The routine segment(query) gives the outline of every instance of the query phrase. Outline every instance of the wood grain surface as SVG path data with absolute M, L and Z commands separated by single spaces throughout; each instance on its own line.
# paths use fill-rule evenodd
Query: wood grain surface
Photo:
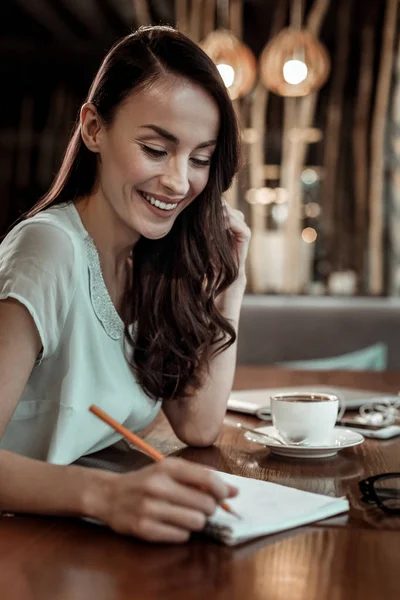
M 178 546 L 149 544 L 115 534 L 110 530 L 76 519 L 17 516 L 0 518 L 0 598 L 6 600 L 97 600 L 154 599 L 195 600 L 199 599 L 233 600 L 245 598 L 268 600 L 391 600 L 400 597 L 399 557 L 400 553 L 400 518 L 387 516 L 378 509 L 361 503 L 358 488 L 358 480 L 373 474 L 400 470 L 400 437 L 385 441 L 368 440 L 360 446 L 343 450 L 335 458 L 307 460 L 274 457 L 267 449 L 247 441 L 240 430 L 226 423 L 216 445 L 206 449 L 187 448 L 176 439 L 164 418 L 160 416 L 144 434 L 145 439 L 166 454 L 175 454 L 226 472 L 262 479 L 319 493 L 348 496 L 351 506 L 350 515 L 342 515 L 314 525 L 259 539 L 238 547 L 228 548 L 197 535 L 189 543 Z M 315 384 L 337 385 L 394 392 L 400 389 L 400 373 L 308 373 L 258 367 L 238 367 L 235 382 L 235 389 Z M 146 464 L 144 458 L 121 444 L 86 459 L 86 464 L 128 469 Z M 239 420 L 256 426 L 260 421 L 230 412 L 227 421 Z

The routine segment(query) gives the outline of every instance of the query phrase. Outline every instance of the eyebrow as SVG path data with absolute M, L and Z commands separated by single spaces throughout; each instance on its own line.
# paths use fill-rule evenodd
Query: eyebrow
M 141 128 L 147 128 L 152 130 L 159 135 L 167 140 L 176 144 L 179 144 L 179 139 L 171 133 L 164 129 L 156 125 L 151 124 L 141 125 Z M 216 139 L 212 139 L 201 143 L 195 148 L 197 149 L 204 148 L 215 145 L 218 141 Z

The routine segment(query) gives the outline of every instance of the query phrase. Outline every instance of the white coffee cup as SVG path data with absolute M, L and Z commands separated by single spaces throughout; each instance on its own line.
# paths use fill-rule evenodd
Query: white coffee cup
M 271 396 L 271 411 L 273 424 L 286 444 L 299 444 L 304 443 L 316 446 L 325 445 L 329 442 L 339 415 L 343 414 L 345 406 L 340 407 L 340 399 L 335 394 L 306 392 L 297 392 Z

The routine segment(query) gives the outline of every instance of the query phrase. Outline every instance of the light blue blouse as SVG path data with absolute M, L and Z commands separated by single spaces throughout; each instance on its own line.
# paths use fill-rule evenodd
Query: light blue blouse
M 50 208 L 19 224 L 9 233 L 0 246 L 0 300 L 9 297 L 15 298 L 27 308 L 34 320 L 42 341 L 43 349 L 15 411 L 0 442 L 0 448 L 57 464 L 68 464 L 82 456 L 104 448 L 118 441 L 122 437 L 87 410 L 91 403 L 95 403 L 132 431 L 143 429 L 154 419 L 162 404 L 146 396 L 136 381 L 124 352 L 128 352 L 124 338 L 124 326 L 111 300 L 104 282 L 96 248 L 83 224 L 73 203 Z

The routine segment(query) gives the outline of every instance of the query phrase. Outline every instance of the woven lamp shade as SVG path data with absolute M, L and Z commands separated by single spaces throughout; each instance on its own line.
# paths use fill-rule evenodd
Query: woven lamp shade
M 266 45 L 260 57 L 259 63 L 261 80 L 266 87 L 278 95 L 291 97 L 304 96 L 321 87 L 326 81 L 330 72 L 330 59 L 326 49 L 310 32 L 304 29 L 289 28 L 283 30 Z M 294 84 L 289 83 L 284 79 L 283 68 L 286 62 L 297 56 L 306 64 L 308 70 L 306 78 L 302 82 Z
M 228 30 L 219 29 L 212 32 L 201 42 L 200 46 L 210 57 L 217 66 L 223 64 L 232 67 L 234 74 L 234 79 L 232 84 L 227 88 L 232 100 L 242 97 L 249 93 L 255 84 L 257 73 L 257 62 L 250 48 L 241 42 Z

